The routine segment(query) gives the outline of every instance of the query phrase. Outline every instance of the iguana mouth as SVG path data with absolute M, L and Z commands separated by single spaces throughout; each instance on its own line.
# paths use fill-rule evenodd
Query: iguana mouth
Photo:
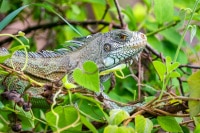
M 146 45 L 145 43 L 142 42 L 138 43 L 138 45 L 135 45 L 128 47 L 124 49 L 123 50 L 123 47 L 121 51 L 127 51 L 123 53 L 124 52 L 122 52 L 123 54 L 116 55 L 115 53 L 115 55 L 113 54 L 114 55 L 111 54 L 103 60 L 103 62 L 106 68 L 111 68 L 116 66 L 122 63 L 124 63 L 128 66 L 132 64 L 133 60 L 134 59 L 138 60 L 138 58 L 140 54 Z
M 132 64 L 134 60 L 138 61 L 138 59 L 142 51 L 142 48 L 141 50 L 137 52 L 137 53 L 130 57 L 124 60 L 124 63 L 125 63 L 127 67 L 131 65 Z M 121 62 L 119 63 L 123 63 L 123 61 Z

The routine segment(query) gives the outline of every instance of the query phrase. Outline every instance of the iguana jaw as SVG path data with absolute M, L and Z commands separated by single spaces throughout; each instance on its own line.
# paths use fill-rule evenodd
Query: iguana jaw
M 138 60 L 138 57 L 142 51 L 145 47 L 147 43 L 147 39 L 145 35 L 143 33 L 137 32 L 132 32 L 133 35 L 131 39 L 126 42 L 122 45 L 118 46 L 119 47 L 115 50 L 111 51 L 110 52 L 103 60 L 104 65 L 106 69 L 115 67 L 116 66 L 123 63 L 128 64 L 132 64 L 133 60 L 134 59 Z

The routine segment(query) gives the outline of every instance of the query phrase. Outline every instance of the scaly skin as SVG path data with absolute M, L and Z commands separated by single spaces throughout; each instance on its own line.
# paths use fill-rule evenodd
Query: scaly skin
M 29 52 L 27 66 L 23 72 L 30 77 L 39 82 L 46 84 L 51 84 L 59 81 L 67 74 L 71 74 L 75 68 L 81 68 L 83 63 L 89 60 L 94 61 L 97 65 L 100 72 L 114 67 L 123 63 L 127 64 L 131 64 L 133 59 L 138 57 L 141 52 L 144 48 L 147 43 L 147 39 L 145 35 L 139 32 L 133 32 L 125 30 L 115 30 L 105 33 L 99 33 L 85 37 L 79 38 L 69 41 L 77 46 L 71 47 L 71 50 L 61 49 L 56 52 L 48 51 L 42 51 L 38 53 Z M 17 51 L 11 58 L 6 60 L 4 63 L 7 67 L 20 71 L 24 65 L 26 59 L 24 51 Z M 8 51 L 4 49 L 0 49 L 0 55 L 7 55 Z M 109 106 L 107 108 L 116 108 L 108 105 L 113 105 L 114 103 L 110 102 L 104 104 Z M 16 84 L 16 82 L 12 82 L 14 87 Z M 30 91 L 31 94 L 30 89 L 25 89 L 25 91 Z M 107 98 L 107 97 L 104 93 L 103 96 Z M 7 85 L 11 83 L 6 82 Z M 102 79 L 105 77 L 109 76 L 103 76 Z M 38 92 L 37 95 L 41 95 Z M 27 86 L 31 86 L 30 84 Z M 33 93 L 33 97 L 35 97 Z

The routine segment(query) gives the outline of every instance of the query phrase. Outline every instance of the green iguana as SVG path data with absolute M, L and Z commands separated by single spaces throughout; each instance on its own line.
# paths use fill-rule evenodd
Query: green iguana
M 45 102 L 49 99 L 52 99 L 54 93 L 51 88 L 45 87 L 46 85 L 50 86 L 54 83 L 58 84 L 59 82 L 66 74 L 71 75 L 71 74 L 75 68 L 81 68 L 84 62 L 90 60 L 96 63 L 98 67 L 100 72 L 106 70 L 110 69 L 118 65 L 123 64 L 132 64 L 133 59 L 137 59 L 141 52 L 144 48 L 147 43 L 147 37 L 142 33 L 138 32 L 134 32 L 126 30 L 115 30 L 105 33 L 99 33 L 92 35 L 75 39 L 68 42 L 75 44 L 69 48 L 72 50 L 62 49 L 55 51 L 28 52 L 28 56 L 27 65 L 23 73 L 38 82 L 46 84 L 41 87 L 36 87 L 32 85 L 29 81 L 21 79 L 17 74 L 13 73 L 6 75 L 0 75 L 0 83 L 3 88 L 4 86 L 5 92 L 1 95 L 9 100 L 13 100 L 19 105 L 23 105 L 25 109 L 29 107 L 25 101 L 21 98 L 19 94 L 29 94 L 32 102 L 37 101 Z M 20 71 L 24 65 L 26 59 L 26 55 L 24 51 L 16 51 L 11 58 L 7 59 L 3 64 L 7 67 L 16 71 Z M 105 107 L 110 109 L 117 108 L 121 108 L 129 112 L 133 110 L 133 107 L 120 107 L 116 104 L 108 100 L 102 100 Z M 4 48 L 0 48 L 0 56 L 4 56 L 10 53 Z M 106 81 L 109 77 L 109 74 L 101 77 L 102 82 Z M 102 95 L 104 99 L 109 97 L 102 92 L 98 95 Z M 101 85 L 101 90 L 103 90 L 103 85 Z M 48 91 L 52 91 L 49 95 Z

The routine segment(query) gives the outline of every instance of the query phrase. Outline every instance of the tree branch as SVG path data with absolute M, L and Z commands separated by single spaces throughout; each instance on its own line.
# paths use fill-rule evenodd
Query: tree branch
M 195 69 L 200 69 L 200 66 L 191 65 L 187 64 L 183 65 L 180 65 L 179 68 L 185 67 Z
M 58 21 L 56 22 L 43 24 L 37 25 L 30 27 L 27 28 L 22 31 L 23 32 L 27 34 L 35 30 L 42 29 L 48 29 L 59 26 L 66 25 L 67 27 L 67 24 L 63 21 Z M 81 21 L 74 21 L 68 20 L 69 23 L 74 26 L 80 26 L 85 27 L 89 25 L 99 25 L 108 26 L 111 24 L 108 22 L 104 21 L 100 20 L 100 21 L 95 20 Z M 0 46 L 2 46 L 4 44 L 13 40 L 13 38 L 9 38 L 11 37 L 5 39 L 1 41 L 0 42 Z M 113 23 L 113 28 L 121 28 L 120 25 L 114 24 Z

